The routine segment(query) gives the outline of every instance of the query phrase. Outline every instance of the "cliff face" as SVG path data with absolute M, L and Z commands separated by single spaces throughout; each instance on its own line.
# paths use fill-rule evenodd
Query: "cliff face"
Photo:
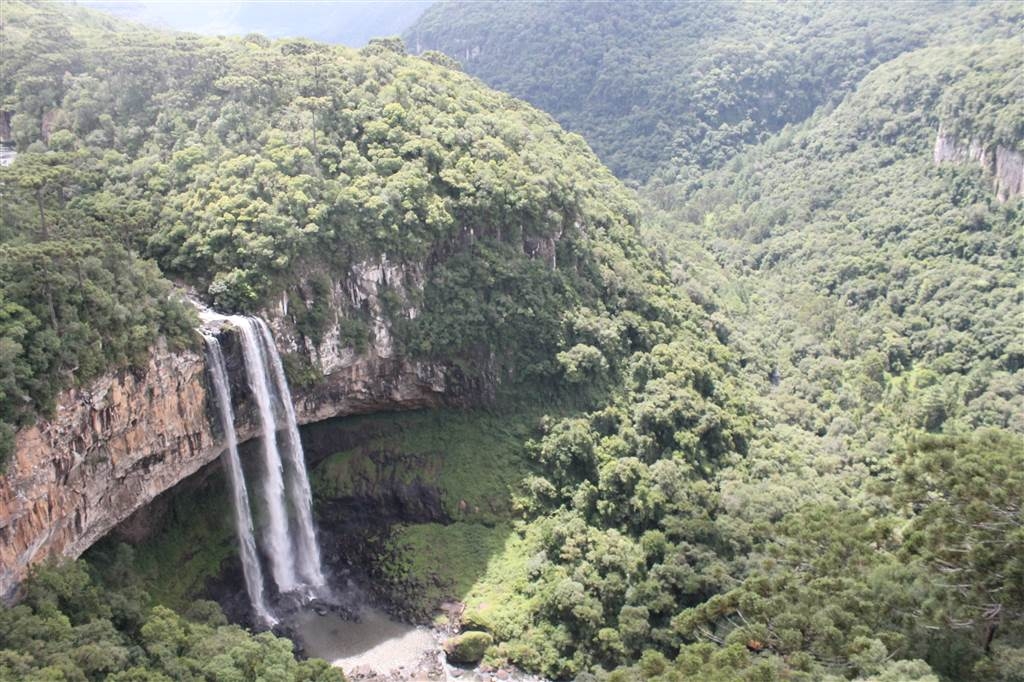
M 192 351 L 172 352 L 158 343 L 143 370 L 111 372 L 87 386 L 66 391 L 60 397 L 55 415 L 17 433 L 15 457 L 0 484 L 0 594 L 10 597 L 31 566 L 50 557 L 76 557 L 136 510 L 219 456 L 223 446 L 202 354 Z M 341 345 L 339 312 L 319 345 L 304 339 L 294 329 L 284 303 L 266 312 L 281 351 L 303 353 L 325 378 L 310 389 L 292 387 L 300 424 L 351 414 L 435 406 L 481 395 L 481 385 L 468 383 L 450 366 L 409 361 L 396 355 L 390 330 L 380 309 L 379 293 L 386 279 L 417 282 L 417 276 L 383 262 L 356 267 L 348 279 L 336 285 L 332 296 L 346 296 L 355 304 L 369 309 L 374 321 L 367 346 L 359 352 Z M 221 333 L 232 385 L 239 441 L 251 440 L 259 431 L 249 396 L 240 351 L 231 331 Z
M 998 145 L 987 145 L 975 138 L 967 142 L 957 139 L 940 126 L 937 135 L 932 159 L 936 165 L 946 162 L 961 163 L 976 163 L 993 176 L 994 189 L 998 200 L 1002 202 L 1024 194 L 1024 155 L 1014 150 Z

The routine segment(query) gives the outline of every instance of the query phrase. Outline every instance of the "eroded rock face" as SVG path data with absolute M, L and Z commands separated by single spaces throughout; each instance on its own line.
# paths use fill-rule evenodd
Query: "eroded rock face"
M 1024 194 L 1024 155 L 1014 150 L 998 145 L 987 145 L 975 138 L 967 142 L 957 139 L 940 126 L 937 134 L 933 155 L 933 162 L 937 165 L 943 163 L 975 163 L 993 176 L 993 183 L 997 198 L 1001 203 Z
M 223 448 L 203 356 L 195 351 L 172 352 L 162 342 L 155 347 L 144 370 L 112 372 L 84 387 L 66 391 L 59 397 L 56 414 L 16 433 L 15 457 L 0 484 L 0 594 L 10 598 L 31 566 L 50 557 L 76 557 L 142 506 L 218 457 Z M 343 415 L 457 404 L 477 399 L 483 390 L 479 382 L 470 382 L 450 366 L 412 361 L 396 356 L 390 330 L 376 301 L 386 277 L 409 279 L 408 273 L 389 271 L 386 262 L 355 270 L 351 279 L 335 286 L 334 295 L 352 297 L 371 308 L 375 321 L 368 347 L 359 352 L 338 343 L 339 318 L 320 344 L 314 345 L 296 333 L 283 306 L 267 312 L 281 351 L 304 353 L 325 377 L 313 388 L 292 387 L 298 419 L 303 424 Z M 228 329 L 222 333 L 235 404 L 236 426 L 240 442 L 256 437 L 259 430 L 248 393 L 239 346 Z
M 201 356 L 191 351 L 172 353 L 162 344 L 157 344 L 145 369 L 138 372 L 123 371 L 103 376 L 86 387 L 65 391 L 59 398 L 55 415 L 17 433 L 15 455 L 0 485 L 0 591 L 8 596 L 31 565 L 52 556 L 76 557 L 109 530 L 115 522 L 213 459 L 218 453 L 218 438 L 213 434 L 207 412 L 205 366 Z

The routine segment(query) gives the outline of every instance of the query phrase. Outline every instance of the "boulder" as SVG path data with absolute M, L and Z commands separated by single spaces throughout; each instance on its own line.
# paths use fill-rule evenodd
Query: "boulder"
M 460 622 L 460 629 L 464 632 L 473 631 L 490 632 L 494 632 L 494 626 L 489 616 L 477 609 L 471 609 L 464 612 L 461 617 Z
M 444 644 L 444 648 L 448 662 L 462 664 L 474 664 L 479 662 L 482 658 L 486 649 L 493 644 L 493 637 L 486 632 L 471 631 L 449 638 Z

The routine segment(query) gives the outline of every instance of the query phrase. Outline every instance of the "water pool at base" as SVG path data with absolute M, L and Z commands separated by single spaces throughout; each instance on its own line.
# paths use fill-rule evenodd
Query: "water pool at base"
M 437 644 L 430 629 L 393 621 L 386 613 L 365 607 L 361 612 L 358 621 L 346 620 L 333 613 L 322 615 L 308 611 L 297 615 L 294 625 L 308 656 L 322 658 L 346 671 L 365 666 L 383 675 L 401 667 L 408 670 L 418 665 L 424 657 L 437 651 Z

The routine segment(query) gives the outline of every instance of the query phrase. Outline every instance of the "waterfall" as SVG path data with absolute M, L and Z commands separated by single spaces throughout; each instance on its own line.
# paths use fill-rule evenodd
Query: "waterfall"
M 266 506 L 267 521 L 264 533 L 265 547 L 270 559 L 272 575 L 281 593 L 294 591 L 298 586 L 293 559 L 293 552 L 290 539 L 282 462 L 277 441 L 277 422 L 273 407 L 268 378 L 266 354 L 256 322 L 253 318 L 234 316 L 229 320 L 239 331 L 249 384 L 258 408 L 261 427 L 264 462 L 263 499 Z
M 281 360 L 269 328 L 263 320 L 256 319 L 255 324 L 259 329 L 265 351 L 269 357 L 278 399 L 282 405 L 286 422 L 284 448 L 288 469 L 288 479 L 290 498 L 297 525 L 298 572 L 308 585 L 317 588 L 325 584 L 312 516 L 312 496 L 294 407 Z
M 263 576 L 258 557 L 248 494 L 239 457 L 230 390 L 222 350 L 216 336 L 204 333 L 211 375 L 226 443 L 225 457 L 232 491 L 244 579 L 252 607 L 258 619 L 269 626 L 277 623 L 266 606 L 264 595 Z
M 279 592 L 323 596 L 321 589 L 326 585 L 312 516 L 312 496 L 295 411 L 280 355 L 268 325 L 260 318 L 241 316 L 224 316 L 198 305 L 204 324 L 220 325 L 226 322 L 237 329 L 248 381 L 258 413 L 264 466 L 259 496 L 265 513 L 260 545 L 269 561 L 270 571 Z M 238 529 L 246 575 L 246 584 L 255 610 L 270 623 L 275 622 L 264 604 L 260 569 L 244 478 L 238 457 L 230 395 L 220 345 L 212 334 L 205 332 L 216 394 L 229 443 L 228 466 L 235 491 Z

